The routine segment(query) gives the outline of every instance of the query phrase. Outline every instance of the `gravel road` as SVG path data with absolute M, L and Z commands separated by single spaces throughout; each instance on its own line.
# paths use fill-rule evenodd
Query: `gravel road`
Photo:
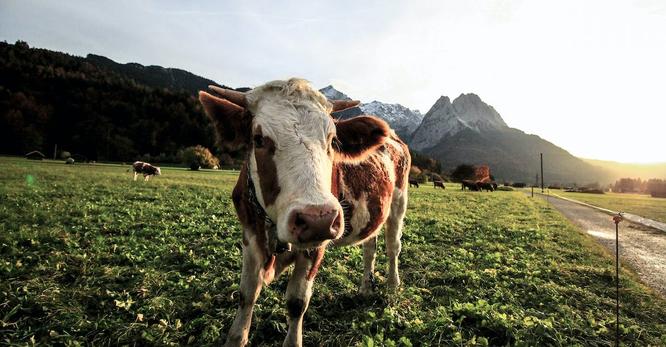
M 642 281 L 666 298 L 666 233 L 640 225 L 625 221 L 620 223 L 620 264 L 627 264 L 638 274 Z M 579 226 L 615 254 L 615 226 L 610 215 L 585 206 L 551 196 L 547 197 L 542 196 L 566 217 Z

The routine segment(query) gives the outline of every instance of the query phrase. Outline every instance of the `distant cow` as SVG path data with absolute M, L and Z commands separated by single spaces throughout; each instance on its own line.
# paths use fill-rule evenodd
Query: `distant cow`
M 419 184 L 417 180 L 413 179 L 409 179 L 409 186 L 412 187 L 419 188 Z
M 477 182 L 477 186 L 479 187 L 482 192 L 484 190 L 492 192 L 496 189 L 493 187 L 493 183 L 489 182 Z
M 442 181 L 433 181 L 434 188 L 441 187 L 442 189 L 446 189 Z
M 465 188 L 466 188 L 472 191 L 479 191 L 480 189 L 478 182 L 477 182 L 470 180 L 463 180 L 461 190 L 465 190 Z
M 160 175 L 161 171 L 159 167 L 156 167 L 148 163 L 143 162 L 139 161 L 135 161 L 132 165 L 134 176 L 134 181 L 136 181 L 138 174 L 143 174 L 145 181 L 149 181 L 149 177 L 156 175 Z

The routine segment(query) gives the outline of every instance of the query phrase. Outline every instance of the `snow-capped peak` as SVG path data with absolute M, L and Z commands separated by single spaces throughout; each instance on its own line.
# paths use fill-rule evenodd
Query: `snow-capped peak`
M 356 116 L 361 114 L 374 115 L 384 120 L 395 130 L 398 135 L 404 139 L 408 139 L 413 131 L 417 128 L 423 119 L 423 115 L 417 110 L 412 110 L 399 104 L 389 104 L 378 101 L 374 101 L 359 105 L 359 109 L 344 116 L 343 118 Z M 352 100 L 349 96 L 337 90 L 330 85 L 319 90 L 329 99 L 332 100 Z
M 330 100 L 352 100 L 347 95 L 341 92 L 336 89 L 331 85 L 329 85 L 319 90 L 325 96 Z

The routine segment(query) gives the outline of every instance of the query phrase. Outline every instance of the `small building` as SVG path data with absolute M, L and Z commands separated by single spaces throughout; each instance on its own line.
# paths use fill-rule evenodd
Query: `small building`
M 475 168 L 475 176 L 474 180 L 478 182 L 488 182 L 492 181 L 489 168 L 487 165 L 480 165 Z
M 43 160 L 45 157 L 46 156 L 42 153 L 38 151 L 34 151 L 27 153 L 25 156 L 26 159 L 35 160 Z

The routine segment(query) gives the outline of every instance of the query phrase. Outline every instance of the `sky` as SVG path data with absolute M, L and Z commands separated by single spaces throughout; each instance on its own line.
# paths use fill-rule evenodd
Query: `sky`
M 579 157 L 637 163 L 666 162 L 666 0 L 612 1 L 575 0 L 543 1 L 538 0 L 380 1 L 77 1 L 0 0 L 0 41 L 24 40 L 32 47 L 46 48 L 83 56 L 91 52 L 119 61 L 181 68 L 232 87 L 255 86 L 271 80 L 303 76 L 319 88 L 331 84 L 353 98 L 366 102 L 374 100 L 401 104 L 425 113 L 442 94 L 454 98 L 463 93 L 475 93 L 499 112 L 509 126 L 538 135 Z

